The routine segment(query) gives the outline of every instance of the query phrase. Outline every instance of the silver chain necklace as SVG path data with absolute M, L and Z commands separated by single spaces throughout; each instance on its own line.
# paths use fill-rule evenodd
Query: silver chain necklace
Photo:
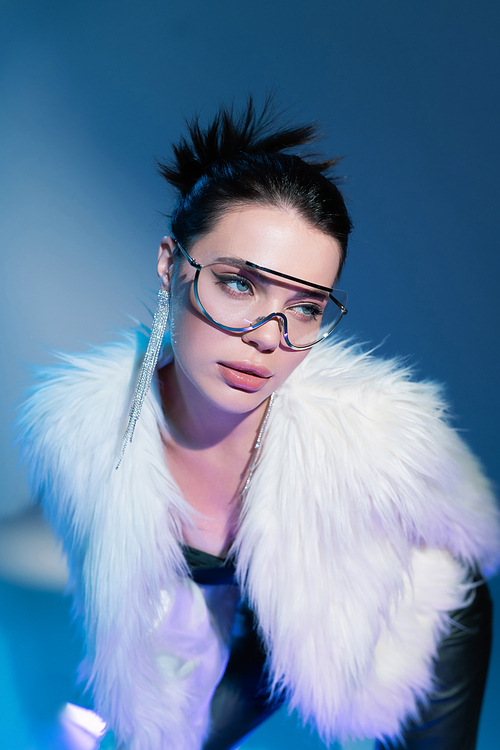
M 275 393 L 272 393 L 270 397 L 269 402 L 255 443 L 246 481 L 241 493 L 241 498 L 244 498 L 248 490 L 258 459 L 260 455 L 263 437 L 275 398 Z

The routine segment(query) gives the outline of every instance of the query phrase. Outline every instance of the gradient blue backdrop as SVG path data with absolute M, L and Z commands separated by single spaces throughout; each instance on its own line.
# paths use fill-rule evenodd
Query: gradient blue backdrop
M 155 172 L 153 157 L 168 154 L 170 141 L 178 137 L 184 119 L 198 109 L 208 116 L 220 100 L 241 102 L 250 90 L 262 101 L 267 90 L 275 86 L 293 118 L 318 119 L 324 130 L 323 152 L 346 157 L 340 167 L 356 228 L 342 284 L 349 293 L 349 313 L 342 330 L 372 344 L 381 344 L 380 355 L 409 355 L 420 376 L 445 381 L 458 426 L 484 462 L 491 477 L 498 482 L 498 303 L 499 106 L 496 85 L 499 68 L 499 5 L 492 0 L 474 3 L 448 0 L 311 0 L 307 1 L 169 0 L 89 0 L 77 2 L 46 0 L 4 0 L 0 4 L 0 130 L 2 375 L 0 414 L 6 426 L 25 378 L 22 363 L 48 361 L 47 347 L 74 349 L 105 340 L 132 315 L 149 322 L 143 303 L 154 306 L 156 250 L 168 224 L 160 213 L 171 208 L 171 196 Z M 5 425 L 0 440 L 3 515 L 11 514 L 29 504 L 23 475 L 18 472 Z M 317 741 L 280 716 L 244 746 L 253 749 L 319 747 Z M 489 750 L 499 746 L 500 716 L 496 710 L 500 680 L 500 649 L 495 651 L 478 749 Z M 15 697 L 19 717 L 27 710 L 22 698 Z M 500 588 L 496 579 L 491 586 L 498 601 Z

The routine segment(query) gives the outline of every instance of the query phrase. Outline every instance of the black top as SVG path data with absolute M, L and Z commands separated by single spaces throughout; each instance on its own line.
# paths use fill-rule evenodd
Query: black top
M 235 573 L 235 564 L 233 559 L 224 558 L 215 556 L 200 550 L 186 545 L 181 545 L 182 550 L 194 581 L 199 584 L 217 585 L 222 584 L 236 584 Z

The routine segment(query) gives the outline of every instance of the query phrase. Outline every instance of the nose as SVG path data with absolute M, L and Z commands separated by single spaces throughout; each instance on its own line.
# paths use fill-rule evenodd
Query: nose
M 281 339 L 281 321 L 277 318 L 272 318 L 261 326 L 257 328 L 242 334 L 242 340 L 262 352 L 271 352 L 275 350 L 279 347 Z

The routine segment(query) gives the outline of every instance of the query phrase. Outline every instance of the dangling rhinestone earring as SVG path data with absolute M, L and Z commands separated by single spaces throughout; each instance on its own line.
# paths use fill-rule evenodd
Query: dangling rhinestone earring
M 168 319 L 170 303 L 170 292 L 160 288 L 158 295 L 158 303 L 153 320 L 150 337 L 140 372 L 131 407 L 127 427 L 123 439 L 118 465 L 114 468 L 118 469 L 122 461 L 127 444 L 132 442 L 135 427 L 140 415 L 144 399 L 149 389 L 153 375 L 159 356 Z

